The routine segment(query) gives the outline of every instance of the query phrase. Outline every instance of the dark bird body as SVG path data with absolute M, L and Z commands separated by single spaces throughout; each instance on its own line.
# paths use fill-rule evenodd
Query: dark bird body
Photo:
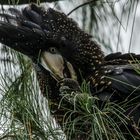
M 69 87 L 70 91 L 80 92 L 79 86 L 82 82 L 83 79 L 90 83 L 90 88 L 93 96 L 97 96 L 102 101 L 112 101 L 119 102 L 130 99 L 136 97 L 138 102 L 140 101 L 139 97 L 140 91 L 140 76 L 138 72 L 140 68 L 138 61 L 140 60 L 140 55 L 138 55 L 131 53 L 126 54 L 116 53 L 105 56 L 104 55 L 99 44 L 96 41 L 92 40 L 91 36 L 80 29 L 75 22 L 64 14 L 56 11 L 50 8 L 47 11 L 42 8 L 32 4 L 21 11 L 21 12 L 15 9 L 10 9 L 10 11 L 13 15 L 13 16 L 6 14 L 0 14 L 5 20 L 0 22 L 0 42 L 19 52 L 23 53 L 31 58 L 34 64 L 36 69 L 41 91 L 47 97 L 49 101 L 50 109 L 52 113 L 61 126 L 63 126 L 62 120 L 64 115 L 67 111 L 63 108 L 58 108 L 59 103 L 61 99 L 60 91 L 66 90 L 62 86 Z M 136 115 L 137 114 L 134 110 L 132 116 L 134 116 L 135 123 L 137 123 L 140 116 Z M 57 60 L 63 66 L 57 69 L 54 60 Z M 64 107 L 69 108 L 70 104 L 66 101 L 63 106 Z M 139 108 L 138 103 L 133 107 L 136 111 Z M 46 88 L 48 91 L 48 97 L 46 94 Z M 58 86 L 58 82 L 63 83 Z M 79 139 L 84 138 L 82 135 Z M 128 115 L 130 113 L 132 111 L 128 111 Z

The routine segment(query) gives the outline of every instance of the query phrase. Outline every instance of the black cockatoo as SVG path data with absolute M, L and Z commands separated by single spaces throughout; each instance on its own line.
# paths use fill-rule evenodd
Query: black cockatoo
M 26 7 L 21 11 L 11 8 L 9 10 L 11 14 L 3 13 L 0 16 L 3 18 L 0 22 L 0 42 L 5 45 L 17 51 L 22 53 L 30 58 L 33 62 L 38 78 L 40 86 L 42 92 L 46 97 L 46 88 L 48 91 L 48 100 L 50 100 L 50 109 L 52 113 L 58 122 L 62 125 L 62 119 L 65 113 L 66 113 L 64 109 L 58 108 L 58 105 L 61 99 L 60 93 L 69 92 L 80 92 L 80 85 L 83 79 L 90 83 L 90 89 L 93 96 L 97 96 L 101 102 L 107 101 L 111 101 L 120 102 L 126 99 L 130 99 L 136 97 L 139 103 L 140 99 L 138 97 L 140 93 L 140 76 L 138 72 L 140 68 L 139 62 L 140 58 L 140 55 L 136 55 L 132 53 L 125 54 L 117 53 L 112 54 L 105 56 L 101 49 L 100 45 L 96 41 L 92 40 L 91 36 L 80 29 L 77 24 L 73 19 L 69 18 L 63 13 L 57 11 L 50 8 L 47 10 L 41 7 L 36 6 L 35 4 L 30 4 L 32 5 Z M 137 111 L 139 110 L 138 102 L 127 114 L 132 114 L 136 123 L 138 122 L 140 115 Z M 64 106 L 70 106 L 66 101 Z

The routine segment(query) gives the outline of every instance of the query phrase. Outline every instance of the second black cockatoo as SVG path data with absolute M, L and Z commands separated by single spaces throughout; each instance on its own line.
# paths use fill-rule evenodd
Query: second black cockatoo
M 58 108 L 59 103 L 61 99 L 60 93 L 69 92 L 80 92 L 80 85 L 83 79 L 90 83 L 90 89 L 93 96 L 97 96 L 101 102 L 111 101 L 120 102 L 129 99 L 137 97 L 137 103 L 128 113 L 132 114 L 135 120 L 135 124 L 139 121 L 140 114 L 136 112 L 139 108 L 138 103 L 140 100 L 138 97 L 140 94 L 140 76 L 138 72 L 140 68 L 139 62 L 140 58 L 140 55 L 136 55 L 132 53 L 125 54 L 117 53 L 112 54 L 105 56 L 101 50 L 101 46 L 97 42 L 93 40 L 91 36 L 80 29 L 77 24 L 73 19 L 69 18 L 63 13 L 57 11 L 50 8 L 47 10 L 41 7 L 36 6 L 35 4 L 30 4 L 32 5 L 26 7 L 21 11 L 12 8 L 8 9 L 11 14 L 1 13 L 2 20 L 0 22 L 0 42 L 5 45 L 17 51 L 22 53 L 27 56 L 33 61 L 38 78 L 41 90 L 45 97 L 47 88 L 48 92 L 48 100 L 50 100 L 50 109 L 57 120 L 62 126 L 62 119 L 66 111 L 62 109 Z

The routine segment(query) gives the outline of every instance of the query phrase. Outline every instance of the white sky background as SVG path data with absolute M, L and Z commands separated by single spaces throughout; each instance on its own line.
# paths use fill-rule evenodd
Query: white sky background
M 140 54 L 140 30 L 139 32 L 140 28 L 140 2 L 137 7 L 138 8 L 135 8 L 134 7 L 134 11 L 133 11 L 131 16 L 130 14 L 130 19 L 128 23 L 128 28 L 127 25 L 127 20 L 124 16 L 123 19 L 123 25 L 125 29 L 121 28 L 120 34 L 122 39 L 122 47 L 124 51 L 124 52 L 128 52 L 129 50 L 129 45 L 131 44 L 130 48 L 131 46 L 130 52 L 132 52 Z M 116 3 L 116 8 L 118 12 L 119 17 L 120 17 L 120 12 L 118 11 L 122 11 L 121 10 L 119 7 L 118 8 Z M 135 17 L 134 18 L 135 10 L 136 9 L 136 13 Z M 133 23 L 134 19 L 135 21 L 133 25 Z M 132 40 L 131 38 L 132 35 Z M 133 31 L 133 35 L 132 33 Z

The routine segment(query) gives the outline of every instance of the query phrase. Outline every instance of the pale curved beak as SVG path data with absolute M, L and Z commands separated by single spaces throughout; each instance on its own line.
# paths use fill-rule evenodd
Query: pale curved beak
M 63 57 L 62 58 L 61 54 L 53 54 L 49 52 L 46 51 L 42 52 L 42 53 L 40 57 L 41 64 L 46 70 L 50 71 L 50 72 L 54 78 L 58 81 L 60 81 L 65 78 L 66 74 L 64 77 L 64 72 L 65 74 L 64 70 L 66 66 L 68 70 L 69 70 L 70 76 L 69 78 L 71 78 L 75 80 L 77 80 L 76 74 L 72 65 L 68 62 L 66 62 L 66 65 L 65 65 Z

